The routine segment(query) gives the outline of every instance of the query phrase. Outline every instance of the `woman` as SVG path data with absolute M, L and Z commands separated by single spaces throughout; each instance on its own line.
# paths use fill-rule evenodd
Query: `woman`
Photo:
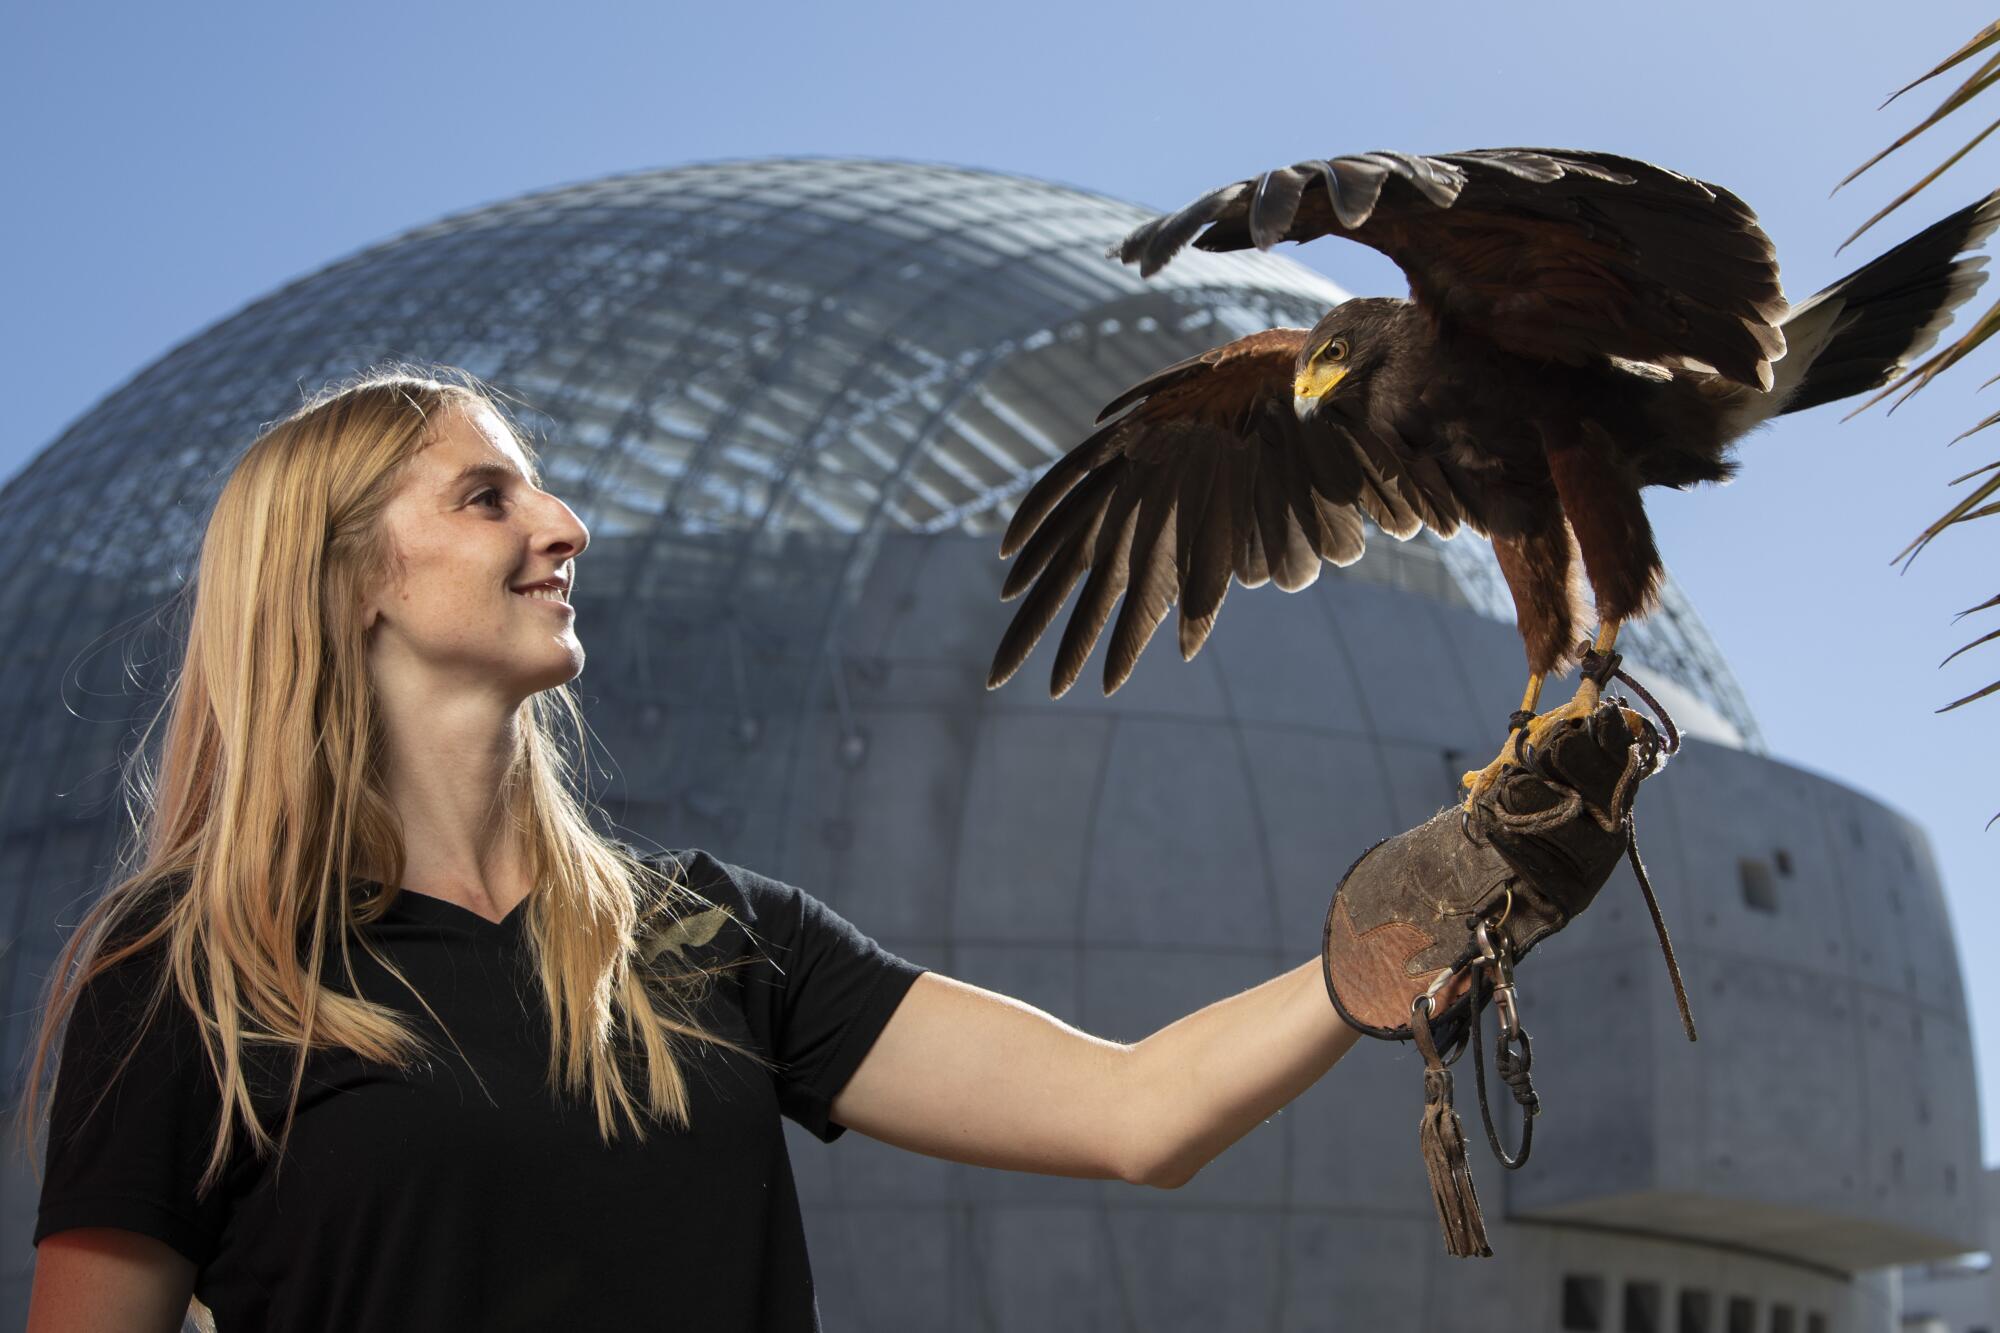
M 139 778 L 137 863 L 85 915 L 56 966 L 28 1086 L 33 1089 L 60 1033 L 29 1330 L 177 1329 L 192 1297 L 225 1333 L 238 1328 L 815 1328 L 817 1314 L 779 1113 L 831 1140 L 848 1128 L 911 1150 L 960 1162 L 1172 1188 L 1314 1082 L 1358 1039 L 1330 1006 L 1318 958 L 1129 1045 L 1095 1039 L 1026 1004 L 935 974 L 885 951 L 808 894 L 697 852 L 640 854 L 593 829 L 556 736 L 559 712 L 582 735 L 570 683 L 586 660 L 567 600 L 590 540 L 582 521 L 539 483 L 535 459 L 489 390 L 469 375 L 386 369 L 329 389 L 253 442 L 221 490 L 202 544 L 184 664 L 163 707 L 157 778 Z

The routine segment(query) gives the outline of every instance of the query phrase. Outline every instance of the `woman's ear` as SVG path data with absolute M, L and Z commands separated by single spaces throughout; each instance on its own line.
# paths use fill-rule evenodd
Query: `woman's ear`
M 387 599 L 394 595 L 396 587 L 392 577 L 378 576 L 372 580 L 366 577 L 356 578 L 350 586 L 358 589 L 358 620 L 364 638 L 371 634 L 379 622 L 382 607 Z

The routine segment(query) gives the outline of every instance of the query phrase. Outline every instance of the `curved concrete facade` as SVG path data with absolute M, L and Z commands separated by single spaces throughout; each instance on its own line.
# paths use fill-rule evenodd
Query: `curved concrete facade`
M 1471 1156 L 1501 1260 L 1463 1263 L 1443 1256 L 1415 1140 L 1421 1066 L 1410 1048 L 1367 1042 L 1296 1103 L 1172 1193 L 961 1168 L 861 1141 L 848 1155 L 799 1152 L 817 1254 L 832 1259 L 828 1303 L 858 1328 L 1555 1328 L 1566 1282 L 1612 1303 L 1598 1328 L 1620 1329 L 1624 1299 L 1710 1299 L 1719 1333 L 1733 1301 L 1827 1329 L 1891 1328 L 1889 1283 L 1855 1273 L 1978 1247 L 1977 1114 L 1963 997 L 1940 889 L 1920 832 L 1896 814 L 1836 784 L 1742 750 L 1693 740 L 1642 798 L 1642 844 L 1690 986 L 1702 1041 L 1686 1043 L 1638 886 L 1622 868 L 1592 910 L 1523 965 L 1523 1003 L 1545 1107 L 1530 1166 L 1509 1177 L 1476 1142 Z M 1149 653 L 1117 696 L 981 689 L 981 669 L 1010 609 L 996 602 L 1001 568 L 981 538 L 906 538 L 887 543 L 846 637 L 847 725 L 868 742 L 859 764 L 840 759 L 838 709 L 801 723 L 787 808 L 762 827 L 689 836 L 774 854 L 781 873 L 820 888 L 890 944 L 953 975 L 1018 996 L 1099 1035 L 1129 1040 L 1311 957 L 1332 882 L 1362 847 L 1435 811 L 1511 705 L 1519 646 L 1509 627 L 1408 592 L 1328 576 L 1300 594 L 1233 590 L 1210 645 L 1191 663 Z M 1461 1112 L 1476 1117 L 1469 1079 L 1461 1079 Z
M 171 351 L 83 417 L 0 491 L 0 529 L 55 534 L 0 594 L 0 633 L 26 650 L 0 659 L 0 1040 L 17 1097 L 32 1002 L 79 899 L 101 887 L 117 830 L 113 763 L 156 690 L 170 628 L 134 626 L 184 579 L 201 520 L 235 451 L 318 382 L 386 355 L 467 365 L 526 401 L 550 480 L 594 530 L 577 601 L 606 812 L 624 830 L 662 843 L 697 844 L 806 886 L 898 952 L 1127 1041 L 1312 956 L 1332 880 L 1367 843 L 1429 815 L 1496 745 L 1523 676 L 1519 639 L 1499 620 L 1490 556 L 1480 543 L 1372 540 L 1368 558 L 1296 595 L 1237 588 L 1195 663 L 1156 643 L 1118 696 L 1045 697 L 1049 644 L 999 693 L 980 684 L 1006 619 L 995 537 L 1019 494 L 1113 394 L 1155 367 L 1257 327 L 1309 323 L 1339 291 L 1292 263 L 1260 256 L 1190 255 L 1149 284 L 1101 257 L 1143 211 L 1047 183 L 907 163 L 733 163 L 588 182 L 443 219 L 305 277 Z M 828 1329 L 1458 1329 L 1640 1326 L 1651 1301 L 1674 1320 L 1685 1295 L 1720 1333 L 1747 1309 L 1761 1331 L 1886 1328 L 1890 1284 L 1858 1273 L 1976 1246 L 1977 1130 L 1965 1013 L 1939 887 L 1920 832 L 1871 801 L 1758 754 L 1754 719 L 1685 599 L 1671 592 L 1666 612 L 1628 637 L 1635 659 L 1701 736 L 1644 795 L 1642 835 L 1704 1027 L 1698 1047 L 1682 1041 L 1643 905 L 1623 872 L 1597 908 L 1529 961 L 1523 998 L 1547 1110 L 1530 1168 L 1506 1180 L 1478 1147 L 1473 1160 L 1501 1260 L 1445 1262 L 1414 1140 L 1421 1081 L 1412 1052 L 1372 1042 L 1178 1192 L 974 1170 L 905 1154 L 852 1135 L 830 1148 L 791 1130 Z M 34 1189 L 15 1161 L 0 1180 L 0 1327 L 24 1312 Z

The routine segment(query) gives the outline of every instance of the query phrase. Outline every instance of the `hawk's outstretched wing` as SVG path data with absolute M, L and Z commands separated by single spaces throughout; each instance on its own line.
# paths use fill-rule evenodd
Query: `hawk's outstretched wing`
M 1089 575 L 1065 630 L 1051 677 L 1051 697 L 1059 697 L 1075 683 L 1120 594 L 1125 594 L 1105 662 L 1104 693 L 1118 689 L 1168 610 L 1178 602 L 1180 653 L 1189 660 L 1207 638 L 1232 577 L 1252 588 L 1271 580 L 1291 592 L 1316 580 L 1322 559 L 1347 566 L 1363 554 L 1363 514 L 1400 539 L 1426 525 L 1446 537 L 1475 518 L 1464 477 L 1447 461 L 1418 454 L 1401 441 L 1330 420 L 1299 421 L 1293 404 L 1293 375 L 1306 330 L 1274 328 L 1210 350 L 1152 375 L 1108 404 L 1098 420 L 1123 412 L 1055 463 L 1024 496 L 1003 538 L 1000 555 L 1017 557 L 1002 590 L 1003 601 L 1032 588 L 1002 638 L 986 684 L 996 689 L 1019 669 L 1081 576 Z
M 1518 355 L 1575 364 L 1600 363 L 1605 355 L 1674 367 L 1693 361 L 1745 385 L 1766 389 L 1786 343 L 1778 325 L 1787 311 L 1771 243 L 1746 204 L 1726 190 L 1645 162 L 1590 151 L 1510 148 L 1431 156 L 1378 152 L 1295 164 L 1223 187 L 1132 232 L 1115 253 L 1150 276 L 1184 246 L 1226 251 L 1339 234 L 1383 251 L 1405 271 L 1415 301 L 1448 327 L 1474 334 Z

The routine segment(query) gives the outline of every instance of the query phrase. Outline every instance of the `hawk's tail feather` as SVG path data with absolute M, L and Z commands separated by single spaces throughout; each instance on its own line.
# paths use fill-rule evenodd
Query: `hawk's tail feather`
M 1778 412 L 1794 412 L 1875 389 L 1890 382 L 1935 343 L 1960 307 L 1985 281 L 1985 257 L 1960 258 L 2000 227 L 2000 190 L 1935 223 L 1794 308 L 1786 317 L 1787 333 L 1795 319 L 1810 324 L 1818 308 L 1835 302 L 1840 307 L 1835 330 L 1809 364 Z M 1786 361 L 1775 366 L 1782 390 Z

